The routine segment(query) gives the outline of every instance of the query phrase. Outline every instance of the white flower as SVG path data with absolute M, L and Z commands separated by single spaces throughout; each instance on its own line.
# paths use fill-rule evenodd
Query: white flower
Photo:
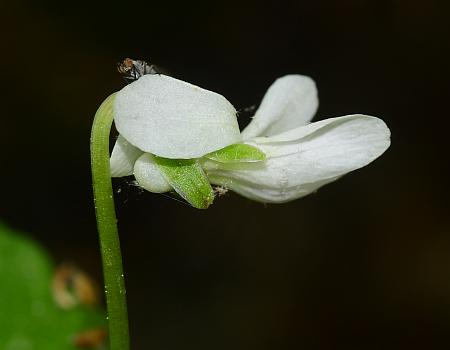
M 318 108 L 317 89 L 312 79 L 299 75 L 290 75 L 277 79 L 268 90 L 252 121 L 239 136 L 233 107 L 224 97 L 172 78 L 156 75 L 149 75 L 126 87 L 117 94 L 114 111 L 116 125 L 120 134 L 111 157 L 111 176 L 124 176 L 134 174 L 141 187 L 153 192 L 165 192 L 173 188 L 151 154 L 168 158 L 201 158 L 199 162 L 211 183 L 226 187 L 252 200 L 270 203 L 280 203 L 300 198 L 337 179 L 345 174 L 368 164 L 381 155 L 390 146 L 390 131 L 381 119 L 360 114 L 328 119 L 313 123 L 309 123 Z M 232 162 L 220 162 L 204 155 L 240 141 L 253 146 L 266 154 L 265 161 L 243 160 Z

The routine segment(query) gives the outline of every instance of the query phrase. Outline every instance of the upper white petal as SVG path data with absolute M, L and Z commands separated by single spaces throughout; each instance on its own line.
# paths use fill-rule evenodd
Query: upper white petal
M 323 185 L 330 182 L 351 171 L 363 167 L 381 155 L 390 146 L 390 132 L 385 123 L 380 119 L 373 117 L 361 115 L 353 115 L 329 119 L 307 125 L 273 137 L 252 139 L 248 142 L 254 145 L 267 154 L 267 160 L 258 164 L 247 164 L 243 166 L 226 167 L 210 162 L 205 164 L 208 176 L 212 183 L 223 185 L 251 199 L 264 202 L 280 203 L 299 198 L 316 190 Z
M 143 151 L 163 157 L 180 159 L 197 158 L 232 144 L 240 142 L 241 138 L 234 108 L 223 96 L 180 80 L 163 75 L 153 74 L 155 75 L 146 75 L 128 85 L 118 92 L 114 104 L 114 116 L 117 129 L 129 142 Z
M 242 135 L 243 139 L 247 140 L 253 137 L 260 136 L 271 136 L 297 127 L 305 124 L 311 120 L 315 113 L 318 107 L 318 98 L 316 85 L 312 79 L 306 76 L 298 75 L 287 75 L 278 79 L 270 86 L 252 120 L 248 126 L 243 130 Z
M 120 177 L 132 175 L 133 173 L 134 164 L 137 159 L 143 152 L 129 143 L 123 136 L 119 135 L 114 146 L 111 156 L 110 161 L 110 168 L 112 177 Z

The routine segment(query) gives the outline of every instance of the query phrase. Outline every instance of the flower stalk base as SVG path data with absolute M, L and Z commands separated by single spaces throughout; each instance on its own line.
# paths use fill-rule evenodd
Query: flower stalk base
M 110 171 L 109 138 L 113 117 L 112 106 L 116 94 L 112 94 L 103 102 L 96 113 L 92 128 L 91 139 L 91 160 L 94 200 L 101 251 L 108 318 L 110 350 L 129 350 L 129 335 L 125 285 L 122 265 L 122 261 L 112 187 Z

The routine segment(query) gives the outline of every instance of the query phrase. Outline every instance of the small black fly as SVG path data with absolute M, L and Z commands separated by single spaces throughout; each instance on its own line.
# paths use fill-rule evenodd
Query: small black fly
M 121 62 L 117 64 L 117 68 L 119 73 L 123 76 L 124 80 L 129 84 L 135 81 L 144 75 L 151 74 L 160 74 L 155 65 L 150 65 L 146 62 L 142 60 L 135 60 L 127 58 Z

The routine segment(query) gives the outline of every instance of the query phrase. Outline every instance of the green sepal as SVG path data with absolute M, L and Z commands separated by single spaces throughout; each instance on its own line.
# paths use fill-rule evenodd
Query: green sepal
M 221 149 L 210 153 L 204 156 L 209 159 L 222 163 L 229 163 L 252 162 L 256 162 L 265 161 L 266 157 L 265 153 L 253 146 L 246 144 L 234 144 Z
M 194 207 L 200 209 L 207 209 L 212 203 L 214 199 L 214 192 L 203 170 L 195 159 L 171 159 L 154 156 L 155 162 L 169 183 L 179 195 Z

